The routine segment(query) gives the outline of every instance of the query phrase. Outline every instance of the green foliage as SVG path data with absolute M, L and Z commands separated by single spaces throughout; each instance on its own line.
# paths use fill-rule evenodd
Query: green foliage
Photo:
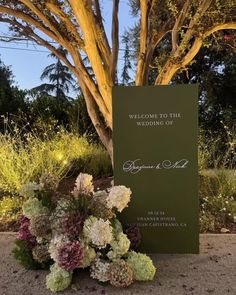
M 128 32 L 126 31 L 123 36 L 122 39 L 122 41 L 125 47 L 123 56 L 124 62 L 124 64 L 122 70 L 121 77 L 121 81 L 122 85 L 129 85 L 131 79 L 130 74 L 131 69 L 132 71 L 131 57 L 129 47 L 130 47 L 129 36 Z
M 72 106 L 68 117 L 71 130 L 72 130 L 81 136 L 83 136 L 87 138 L 89 142 L 93 142 L 98 143 L 99 139 L 95 129 L 89 116 L 87 111 L 85 99 L 84 100 L 83 96 L 79 96 L 72 102 Z
M 18 219 L 22 211 L 21 209 L 22 205 L 23 202 L 21 198 L 15 197 L 15 198 L 8 196 L 4 197 L 0 201 L 0 223 L 5 223 L 16 222 Z
M 84 171 L 93 174 L 96 178 L 111 174 L 111 165 L 108 153 L 100 146 L 91 144 L 84 138 L 62 130 L 50 138 L 42 139 L 35 134 L 29 133 L 21 135 L 20 130 L 16 129 L 12 133 L 0 134 L 0 191 L 13 194 L 17 194 L 22 184 L 33 181 L 37 181 L 42 174 L 49 172 L 61 179 L 69 173 Z
M 38 199 L 42 202 L 42 206 L 48 208 L 49 210 L 50 211 L 54 209 L 55 205 L 53 203 L 51 193 L 46 191 L 41 191 L 38 193 L 39 195 Z
M 236 135 L 235 128 L 230 128 L 222 122 L 223 128 L 221 133 L 214 133 L 209 130 L 210 126 L 208 130 L 200 129 L 199 136 L 199 167 L 200 171 L 210 168 L 213 169 L 220 169 L 218 168 L 224 169 L 226 168 L 231 169 L 235 169 L 236 163 L 235 153 L 236 139 Z
M 202 213 L 201 211 L 200 216 L 200 231 L 201 233 L 208 232 L 214 232 L 218 229 L 220 229 L 220 224 L 216 217 L 209 212 L 206 212 Z
M 25 96 L 25 92 L 20 90 L 15 86 L 13 86 L 13 76 L 12 72 L 9 67 L 5 66 L 3 62 L 0 59 L 0 116 L 2 117 L 4 114 L 9 113 L 18 113 L 20 109 L 24 109 L 26 107 Z M 0 120 L 0 130 L 3 130 L 3 126 L 4 120 Z
M 200 175 L 200 206 L 201 210 L 200 219 L 200 227 L 202 231 L 217 231 L 223 227 L 227 227 L 228 224 L 233 222 L 236 215 L 236 170 L 229 170 L 223 169 L 225 170 L 214 170 L 202 171 Z
M 178 9 L 176 3 L 173 3 L 177 1 L 167 0 L 166 0 L 167 7 L 168 9 L 171 13 L 172 14 L 175 16 L 178 14 Z
M 87 137 L 90 142 L 99 142 L 98 136 L 87 112 L 86 105 L 84 98 L 80 95 L 75 99 L 71 99 L 65 95 L 68 94 L 69 88 L 73 88 L 77 93 L 80 89 L 74 87 L 74 79 L 66 66 L 59 61 L 55 64 L 48 66 L 42 78 L 48 77 L 53 86 L 49 89 L 42 89 L 40 87 L 33 90 L 25 91 L 19 90 L 13 83 L 13 75 L 9 67 L 6 67 L 0 60 L 0 131 L 5 132 L 9 127 L 9 122 L 15 122 L 20 129 L 23 128 L 23 132 L 36 132 L 39 137 L 46 138 L 58 131 L 61 126 L 68 131 L 77 133 L 78 135 Z M 53 95 L 49 94 L 51 88 Z
M 25 241 L 20 240 L 16 240 L 15 243 L 15 247 L 12 252 L 16 260 L 25 268 L 29 270 L 33 270 L 42 269 L 42 266 L 33 259 L 32 252 Z
M 55 127 L 59 126 L 63 126 L 70 130 L 70 126 L 74 123 L 71 121 L 70 114 L 74 108 L 74 102 L 66 99 L 58 101 L 57 97 L 50 95 L 46 93 L 39 93 L 35 95 L 30 91 L 30 99 L 28 103 L 28 110 L 23 117 L 26 117 L 26 121 L 29 121 L 32 128 L 39 130 L 44 126 L 47 128 L 47 126 L 51 126 L 55 128 Z
M 32 89 L 37 92 L 42 93 L 50 94 L 55 93 L 56 98 L 58 101 L 58 103 L 64 102 L 68 99 L 67 94 L 69 93 L 70 89 L 75 90 L 75 80 L 72 74 L 67 66 L 63 64 L 59 58 L 53 53 L 52 53 L 48 55 L 48 56 L 55 59 L 56 62 L 47 66 L 43 71 L 43 72 L 40 78 L 42 80 L 46 79 L 49 80 L 49 83 L 45 83 Z M 65 56 L 67 56 L 68 53 L 61 45 L 58 49 L 59 52 Z
M 78 175 L 79 172 L 82 172 L 87 173 L 92 175 L 96 178 L 102 177 L 106 177 L 112 175 L 112 169 L 110 159 L 104 149 L 99 145 L 92 145 L 92 150 L 85 151 L 84 155 L 83 157 L 79 157 L 73 161 L 73 163 L 71 171 L 73 171 L 73 174 Z

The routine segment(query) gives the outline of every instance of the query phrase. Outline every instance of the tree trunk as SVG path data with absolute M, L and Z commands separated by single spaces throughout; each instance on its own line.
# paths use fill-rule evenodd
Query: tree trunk
M 99 115 L 97 106 L 91 93 L 87 87 L 85 87 L 87 86 L 83 87 L 83 92 L 85 99 L 87 110 L 93 124 L 95 128 L 102 143 L 108 152 L 111 159 L 112 165 L 112 167 L 114 163 L 113 156 L 113 147 L 112 134 L 112 130 L 107 126 L 106 126 Z

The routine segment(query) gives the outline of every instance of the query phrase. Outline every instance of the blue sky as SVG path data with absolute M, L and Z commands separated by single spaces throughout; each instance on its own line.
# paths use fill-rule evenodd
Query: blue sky
M 46 56 L 49 54 L 46 52 L 40 52 L 11 49 L 9 48 L 16 48 L 37 50 L 46 51 L 46 49 L 42 47 L 36 46 L 29 43 L 28 45 L 23 41 L 15 43 L 8 43 L 0 41 L 0 59 L 7 65 L 11 65 L 11 68 L 15 77 L 15 80 L 21 89 L 29 89 L 39 85 L 43 82 L 40 81 L 40 76 L 43 70 L 46 66 L 52 62 L 52 60 Z M 125 30 L 132 25 L 134 21 L 130 14 L 128 3 L 128 0 L 121 0 L 120 5 L 120 10 L 119 14 L 120 22 L 120 37 Z M 101 1 L 103 9 L 103 16 L 105 20 L 105 25 L 108 36 L 110 37 L 111 33 L 112 0 L 104 0 Z M 6 34 L 7 32 L 6 26 L 4 24 L 0 24 L 0 35 Z M 119 61 L 119 67 L 123 66 L 122 65 L 122 60 Z M 9 47 L 7 48 L 1 48 L 3 47 Z M 120 53 L 122 56 L 123 52 Z

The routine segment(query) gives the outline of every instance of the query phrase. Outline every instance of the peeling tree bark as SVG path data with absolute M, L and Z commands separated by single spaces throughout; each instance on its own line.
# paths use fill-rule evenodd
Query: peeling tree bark
M 119 0 L 114 0 L 113 9 L 112 29 L 112 47 L 111 66 L 111 75 L 113 83 L 115 84 L 116 79 L 117 67 L 118 58 L 119 50 L 119 21 L 118 17 L 119 5 Z
M 110 47 L 107 36 L 105 32 L 99 0 L 76 0 L 60 1 L 48 0 L 42 1 L 20 0 L 6 1 L 0 0 L 0 21 L 18 27 L 22 35 L 45 47 L 52 52 L 67 65 L 77 78 L 85 99 L 88 112 L 102 143 L 108 151 L 113 161 L 112 132 L 112 88 L 116 81 L 116 76 L 119 46 L 119 20 L 118 16 L 119 0 L 113 0 L 112 41 L 112 46 Z M 205 39 L 219 30 L 236 29 L 236 19 L 232 17 L 221 23 L 219 18 L 204 29 L 200 28 L 202 19 L 211 7 L 215 5 L 215 0 L 199 0 L 198 6 L 191 10 L 192 1 L 186 0 L 179 8 L 179 12 L 163 22 L 155 19 L 155 13 L 163 8 L 163 15 L 167 11 L 162 6 L 165 1 L 153 0 L 140 0 L 140 7 L 141 16 L 140 23 L 140 44 L 135 81 L 136 86 L 147 84 L 151 64 L 155 50 L 162 40 L 167 37 L 171 40 L 172 49 L 166 58 L 154 84 L 159 85 L 169 84 L 178 71 L 187 67 L 192 61 L 200 50 Z M 70 59 L 57 50 L 56 46 L 48 41 L 48 38 L 62 46 L 68 51 Z M 93 75 L 88 71 L 83 61 L 84 54 L 88 59 Z M 184 34 L 180 39 L 179 30 L 184 27 Z M 194 15 L 187 18 L 188 11 L 194 11 Z M 68 9 L 63 9 L 66 4 Z

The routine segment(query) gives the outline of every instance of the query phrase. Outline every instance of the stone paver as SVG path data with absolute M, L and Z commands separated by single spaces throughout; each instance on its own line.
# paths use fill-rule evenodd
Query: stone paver
M 154 281 L 149 283 L 136 283 L 124 290 L 114 288 L 110 286 L 98 284 L 97 282 L 89 278 L 89 274 L 85 271 L 79 272 L 75 277 L 75 282 L 72 287 L 64 292 L 65 295 L 80 294 L 88 294 L 95 295 L 102 294 L 106 295 L 115 294 L 129 295 L 133 294 L 188 295 L 202 295 L 206 294 L 219 295 L 236 295 L 236 235 L 226 234 L 219 235 L 209 234 L 200 236 L 201 251 L 200 255 L 152 255 L 154 262 L 158 269 L 157 275 Z M 45 288 L 45 277 L 48 272 L 42 271 L 28 271 L 22 268 L 14 259 L 11 254 L 16 233 L 0 233 L 0 295 L 47 295 L 52 293 Z

